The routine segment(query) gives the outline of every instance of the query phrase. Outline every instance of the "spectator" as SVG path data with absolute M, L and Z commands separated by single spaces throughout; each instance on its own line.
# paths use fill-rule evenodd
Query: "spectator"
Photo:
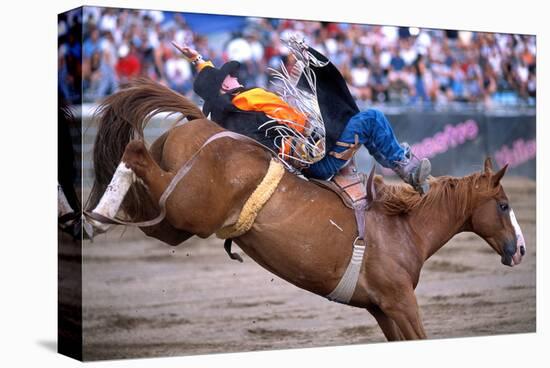
M 389 81 L 390 85 L 389 87 L 397 92 L 397 94 L 401 94 L 403 90 L 410 95 L 413 89 L 412 87 L 410 75 L 409 76 L 410 71 L 407 67 L 407 65 L 401 54 L 399 46 L 395 45 L 392 49 L 392 57 L 390 62 L 390 66 L 388 76 Z
M 165 64 L 165 73 L 168 84 L 170 88 L 182 94 L 186 94 L 191 90 L 192 86 L 192 69 L 188 61 L 183 58 L 178 58 L 174 56 L 168 59 Z
M 368 85 L 370 73 L 369 69 L 367 67 L 367 61 L 364 57 L 359 57 L 354 60 L 353 65 L 350 71 L 351 84 L 354 88 L 357 98 L 364 101 L 371 100 L 371 90 L 369 85 Z
M 410 66 L 414 64 L 416 61 L 419 55 L 417 49 L 413 46 L 412 42 L 413 38 L 408 38 L 400 41 L 401 46 L 399 55 L 405 64 L 406 66 Z
M 112 8 L 106 8 L 101 17 L 99 23 L 99 28 L 101 31 L 108 32 L 113 32 L 116 28 L 117 24 L 117 20 L 116 9 Z
M 529 78 L 527 84 L 527 92 L 529 97 L 532 98 L 536 98 L 536 72 L 534 71 L 529 74 Z
M 97 28 L 93 27 L 90 34 L 90 37 L 84 41 L 83 46 L 83 57 L 88 59 L 92 57 L 92 54 L 98 51 L 101 51 L 101 47 L 100 34 L 99 30 Z
M 68 30 L 76 23 L 71 19 L 60 19 L 59 30 L 61 34 L 59 50 L 59 75 L 65 82 L 63 93 L 72 95 L 78 101 L 80 87 L 78 83 L 79 63 L 88 68 L 84 88 L 95 87 L 87 96 L 96 95 L 99 87 L 94 81 L 98 74 L 108 75 L 107 66 L 115 70 L 114 79 L 105 84 L 112 86 L 140 75 L 145 75 L 168 84 L 179 91 L 194 96 L 187 81 L 187 66 L 172 57 L 170 41 L 192 45 L 205 57 L 221 65 L 229 58 L 240 60 L 243 64 L 244 75 L 240 76 L 247 84 L 265 87 L 270 82 L 268 67 L 278 68 L 282 60 L 288 64 L 288 51 L 280 41 L 280 37 L 293 33 L 302 33 L 313 47 L 328 55 L 345 77 L 358 100 L 379 103 L 398 103 L 420 101 L 431 101 L 435 104 L 457 101 L 488 105 L 500 102 L 499 96 L 506 94 L 508 100 L 534 104 L 536 93 L 536 40 L 534 36 L 396 27 L 309 21 L 247 18 L 237 33 L 219 31 L 215 36 L 215 43 L 208 39 L 209 34 L 195 33 L 182 13 L 91 7 L 86 7 L 78 22 L 83 22 L 82 37 L 74 38 Z M 414 63 L 420 55 L 424 57 L 420 64 Z M 84 40 L 80 50 L 80 39 Z
M 374 102 L 383 103 L 388 101 L 388 94 L 387 92 L 389 88 L 389 80 L 386 74 L 379 64 L 374 64 L 370 75 L 369 84 L 372 89 L 372 99 Z
M 454 100 L 462 102 L 466 102 L 466 92 L 465 81 L 466 77 L 464 72 L 457 61 L 454 61 L 452 65 L 451 72 L 451 83 L 452 93 Z
M 483 96 L 481 82 L 477 75 L 468 75 L 466 79 L 465 88 L 465 95 L 468 102 L 475 102 L 480 101 Z
M 413 66 L 414 70 L 414 88 L 413 97 L 411 102 L 415 103 L 419 102 L 424 104 L 425 103 L 429 103 L 435 95 L 436 91 L 433 78 L 432 79 L 431 73 L 427 70 L 425 62 L 423 57 L 418 57 Z
M 81 81 L 82 69 L 82 52 L 80 40 L 81 34 L 79 20 L 74 17 L 72 25 L 67 24 L 68 30 L 60 37 L 59 42 L 60 45 L 58 59 L 58 80 L 59 90 L 66 101 L 71 104 L 76 104 L 80 102 L 82 87 Z
M 525 63 L 524 59 L 519 59 L 515 67 L 514 73 L 514 77 L 519 90 L 520 97 L 525 98 L 527 97 L 527 85 L 529 78 L 529 71 L 527 66 Z
M 489 63 L 486 63 L 483 70 L 482 91 L 483 95 L 483 99 L 485 106 L 490 107 L 492 102 L 492 98 L 495 93 L 497 89 L 496 75 L 492 67 Z
M 95 51 L 92 55 L 91 59 L 85 64 L 83 66 L 84 100 L 89 101 L 96 101 L 114 92 L 117 87 L 117 82 L 113 68 L 109 63 L 105 61 L 103 53 L 100 51 Z
M 116 66 L 116 71 L 121 84 L 125 84 L 131 79 L 140 75 L 141 71 L 141 63 L 137 55 L 137 51 L 134 45 L 132 43 L 129 48 L 128 45 L 124 44 L 119 47 L 119 58 L 118 62 Z

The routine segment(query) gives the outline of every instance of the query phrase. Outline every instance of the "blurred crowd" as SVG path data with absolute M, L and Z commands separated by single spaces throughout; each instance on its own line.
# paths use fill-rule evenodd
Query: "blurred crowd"
M 484 106 L 525 104 L 534 105 L 536 98 L 536 36 L 368 25 L 255 18 L 244 18 L 242 26 L 225 31 L 197 33 L 187 22 L 185 14 L 154 11 L 86 7 L 83 13 L 73 12 L 61 17 L 59 24 L 59 73 L 63 95 L 69 100 L 95 102 L 117 90 L 121 85 L 138 76 L 146 76 L 159 81 L 196 100 L 191 88 L 195 71 L 170 43 L 188 44 L 219 66 L 229 60 L 239 60 L 242 64 L 240 79 L 248 86 L 270 87 L 270 68 L 280 69 L 281 62 L 290 67 L 292 59 L 281 40 L 290 34 L 301 33 L 308 44 L 327 56 L 341 71 L 360 105 L 381 104 L 442 105 L 465 102 Z M 82 72 L 82 85 L 78 86 L 74 74 Z M 82 24 L 82 35 L 76 32 Z

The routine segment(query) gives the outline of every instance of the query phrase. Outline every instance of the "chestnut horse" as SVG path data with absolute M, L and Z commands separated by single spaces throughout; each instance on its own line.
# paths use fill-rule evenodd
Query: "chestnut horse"
M 426 338 L 414 290 L 417 285 L 422 267 L 426 260 L 458 233 L 466 231 L 477 233 L 501 256 L 502 263 L 509 266 L 519 264 L 525 251 L 524 246 L 517 246 L 518 227 L 514 225 L 515 219 L 500 181 L 507 167 L 493 173 L 491 161 L 487 158 L 483 170 L 461 178 L 447 177 L 431 178 L 431 190 L 422 197 L 408 185 L 388 185 L 377 176 L 375 186 L 377 199 L 366 214 L 366 249 L 357 285 L 349 304 L 367 310 L 374 316 L 388 340 Z M 107 98 L 100 108 L 100 124 L 94 150 L 94 165 L 96 177 L 88 208 L 96 206 L 121 160 L 140 180 L 133 183 L 121 206 L 126 218 L 133 221 L 146 220 L 157 216 L 159 199 L 179 168 L 214 134 L 223 130 L 220 126 L 206 119 L 199 109 L 184 97 L 154 82 L 139 80 L 127 88 Z M 340 281 L 352 254 L 352 245 L 357 233 L 353 211 L 347 208 L 336 194 L 286 171 L 274 193 L 259 213 L 251 229 L 234 240 L 245 253 L 266 269 L 298 287 L 323 296 L 329 295 Z M 243 205 L 265 175 L 271 158 L 270 153 L 256 145 L 225 138 L 213 142 L 203 148 L 188 173 L 179 183 L 167 201 L 165 219 L 157 225 L 140 228 L 143 232 L 171 245 L 177 245 L 194 235 L 205 238 L 227 225 L 234 223 Z M 149 118 L 162 110 L 178 113 L 190 121 L 173 128 L 157 139 L 148 150 L 143 143 L 143 130 Z

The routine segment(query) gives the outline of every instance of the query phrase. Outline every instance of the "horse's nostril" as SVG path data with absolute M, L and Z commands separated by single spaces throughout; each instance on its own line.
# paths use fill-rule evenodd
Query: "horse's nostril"
M 524 246 L 521 246 L 520 248 L 520 252 L 521 256 L 524 256 L 526 252 L 526 250 Z
M 514 244 L 510 242 L 507 242 L 504 247 L 504 253 L 505 253 L 510 256 L 512 256 L 516 253 L 517 249 L 517 246 Z

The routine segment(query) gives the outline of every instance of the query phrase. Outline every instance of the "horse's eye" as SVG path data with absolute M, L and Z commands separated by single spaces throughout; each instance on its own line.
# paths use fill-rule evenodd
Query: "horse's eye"
M 499 206 L 500 210 L 504 212 L 508 211 L 509 209 L 509 205 L 506 203 L 500 203 Z

